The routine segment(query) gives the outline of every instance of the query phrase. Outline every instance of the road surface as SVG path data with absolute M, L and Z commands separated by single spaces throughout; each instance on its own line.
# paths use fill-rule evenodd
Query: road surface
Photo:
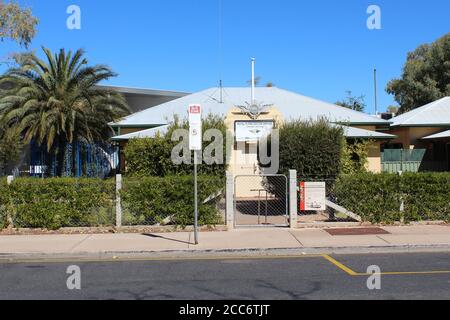
M 78 262 L 74 261 L 48 262 L 0 263 L 0 299 L 177 299 L 200 300 L 207 299 L 218 300 L 239 299 L 252 300 L 291 299 L 295 300 L 310 299 L 361 299 L 365 300 L 390 299 L 450 299 L 450 253 L 428 253 L 426 254 L 391 254 L 357 255 L 313 256 L 282 258 L 248 258 L 240 259 L 222 258 L 203 260 L 118 261 Z M 381 273 L 381 290 L 369 290 L 367 286 L 369 275 L 365 274 L 369 266 L 379 266 Z M 81 272 L 80 282 L 82 290 L 69 290 L 67 286 L 68 266 L 78 266 Z

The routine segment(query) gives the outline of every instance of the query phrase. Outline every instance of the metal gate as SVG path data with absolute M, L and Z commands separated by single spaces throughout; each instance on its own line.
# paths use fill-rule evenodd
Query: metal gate
M 282 175 L 239 175 L 235 177 L 234 186 L 234 214 L 236 227 L 284 227 L 289 226 L 288 191 L 288 180 L 286 176 Z

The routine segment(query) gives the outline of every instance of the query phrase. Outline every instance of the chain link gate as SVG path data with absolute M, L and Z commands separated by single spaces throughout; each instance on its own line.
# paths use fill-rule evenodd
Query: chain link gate
M 289 226 L 288 178 L 283 175 L 239 175 L 235 177 L 234 186 L 234 218 L 236 227 L 252 227 L 256 226 L 263 227 L 285 227 Z

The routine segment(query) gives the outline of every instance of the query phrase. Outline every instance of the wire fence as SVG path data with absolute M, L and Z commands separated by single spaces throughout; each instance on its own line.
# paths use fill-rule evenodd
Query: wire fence
M 288 181 L 286 176 L 282 175 L 249 176 L 245 175 L 235 176 L 234 207 L 235 205 L 235 226 L 287 226 L 289 222 L 288 199 Z
M 188 176 L 161 177 L 150 177 L 139 179 L 124 177 L 121 192 L 120 190 L 122 214 L 121 225 L 126 226 L 188 226 L 194 224 L 194 184 L 193 177 Z M 225 218 L 225 180 L 217 177 L 200 176 L 198 185 L 199 225 L 215 225 L 224 224 Z
M 151 177 L 137 179 L 125 177 L 120 189 L 115 180 L 60 178 L 41 179 L 37 178 L 17 178 L 9 185 L 5 178 L 0 179 L 0 228 L 43 228 L 53 230 L 70 227 L 159 226 L 190 226 L 194 223 L 193 178 L 189 176 L 159 178 Z M 298 177 L 299 187 L 302 183 L 315 182 L 324 185 L 325 206 L 309 202 L 301 190 L 297 193 L 299 222 L 332 221 L 344 222 L 353 221 L 359 216 L 363 221 L 385 223 L 438 220 L 450 221 L 450 176 L 446 174 L 405 174 L 401 176 L 391 175 L 355 175 L 335 177 Z M 236 226 L 287 226 L 289 221 L 288 200 L 288 179 L 281 175 L 267 176 L 236 176 L 234 183 L 234 221 Z M 199 176 L 199 225 L 221 225 L 225 223 L 225 195 L 226 185 L 222 177 Z

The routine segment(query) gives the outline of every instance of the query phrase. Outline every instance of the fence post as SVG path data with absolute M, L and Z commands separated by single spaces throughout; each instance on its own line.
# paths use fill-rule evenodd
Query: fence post
M 11 215 L 11 211 L 10 213 L 8 209 L 7 218 L 7 220 L 8 228 L 12 228 L 14 227 L 14 223 L 13 219 Z M 7 185 L 10 186 L 14 180 L 15 177 L 13 176 L 7 176 Z
M 232 173 L 228 171 L 226 173 L 226 224 L 229 231 L 234 229 L 235 225 L 234 224 L 234 177 Z
M 295 230 L 298 226 L 298 201 L 297 194 L 298 190 L 297 181 L 297 171 L 295 170 L 290 170 L 289 173 L 289 206 L 290 224 L 290 228 Z
M 123 175 L 119 174 L 117 175 L 116 176 L 116 227 L 118 228 L 122 227 L 122 214 L 121 197 L 120 192 L 122 188 L 122 176 Z

